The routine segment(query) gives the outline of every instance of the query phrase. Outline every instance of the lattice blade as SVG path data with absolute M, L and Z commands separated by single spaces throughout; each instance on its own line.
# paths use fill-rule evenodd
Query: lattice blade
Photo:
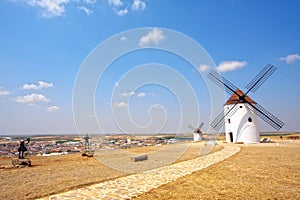
M 223 89 L 225 89 L 225 91 L 231 95 L 234 93 L 238 95 L 239 97 L 240 95 L 235 92 L 238 88 L 229 81 L 223 77 L 218 74 L 215 70 L 211 70 L 209 74 L 208 73 L 208 78 L 214 82 L 220 87 Z
M 224 111 L 221 112 L 215 119 L 211 124 L 211 127 L 217 131 L 221 129 L 224 126 L 225 122 L 225 118 L 229 118 L 236 112 L 239 107 L 235 106 L 238 104 L 234 104 L 224 115 Z
M 204 124 L 202 121 L 200 125 L 199 126 L 200 131 L 201 130 Z
M 193 130 L 196 130 L 196 128 L 192 127 L 194 126 L 188 125 L 188 129 L 189 128 Z
M 260 105 L 258 104 L 254 104 L 247 102 L 249 104 L 249 108 L 262 119 L 267 123 L 277 130 L 281 129 L 283 127 L 284 123 L 285 122 L 283 122 L 273 115 Z
M 268 64 L 261 70 L 261 72 L 256 75 L 256 77 L 245 87 L 249 90 L 244 94 L 246 94 L 251 91 L 252 92 L 254 93 L 273 73 L 278 69 L 275 66 Z

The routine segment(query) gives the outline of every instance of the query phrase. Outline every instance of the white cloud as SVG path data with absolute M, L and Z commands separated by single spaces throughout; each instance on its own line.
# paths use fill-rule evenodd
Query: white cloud
M 143 97 L 147 95 L 146 93 L 142 92 L 136 93 L 133 91 L 131 92 L 125 93 L 125 92 L 120 94 L 120 96 L 127 97 L 136 95 L 138 97 Z
M 24 2 L 30 6 L 38 8 L 41 13 L 42 17 L 55 17 L 63 15 L 65 12 L 65 6 L 71 1 L 69 0 L 23 0 Z
M 222 62 L 218 65 L 217 70 L 218 72 L 223 73 L 221 72 L 226 72 L 235 70 L 239 68 L 241 68 L 247 65 L 247 62 L 245 61 L 226 61 Z
M 119 108 L 125 108 L 129 105 L 127 103 L 123 102 L 115 102 L 114 105 L 114 107 Z
M 160 43 L 164 38 L 165 40 L 165 36 L 163 35 L 163 31 L 157 28 L 153 28 L 148 34 L 140 38 L 139 45 L 141 46 L 145 46 L 151 44 L 156 44 L 156 45 Z
M 202 65 L 198 65 L 200 66 L 198 67 L 201 72 L 204 72 L 210 69 L 211 67 L 209 65 L 205 64 L 200 64 Z
M 286 57 L 281 57 L 280 60 L 284 61 L 288 64 L 290 64 L 294 63 L 299 60 L 300 60 L 300 55 L 298 54 L 289 54 L 291 55 L 287 55 Z
M 67 11 L 68 7 L 72 8 L 74 4 L 76 5 L 77 3 L 77 8 L 80 10 L 84 11 L 87 15 L 91 15 L 94 11 L 92 9 L 97 2 L 97 0 L 10 0 L 11 2 L 16 3 L 22 3 L 27 5 L 38 10 L 38 12 L 41 16 L 46 18 L 57 17 L 64 15 Z M 128 13 L 130 8 L 131 8 L 132 11 L 142 11 L 146 8 L 146 4 L 144 0 L 133 0 L 129 1 L 121 0 L 107 0 L 107 1 L 109 5 L 116 14 L 123 17 L 124 16 Z
M 10 0 L 11 2 L 16 3 L 22 3 L 28 5 L 33 8 L 37 9 L 40 16 L 47 18 L 63 16 L 62 15 L 67 12 L 67 7 L 72 4 L 74 5 L 77 4 L 77 8 L 80 10 L 84 11 L 85 13 L 89 15 L 93 13 L 92 9 L 91 9 L 97 2 L 97 0 Z M 74 6 L 69 6 L 72 7 Z
M 51 106 L 47 108 L 46 111 L 49 112 L 56 112 L 60 110 L 60 107 L 58 106 Z
M 113 7 L 119 7 L 123 6 L 123 2 L 120 0 L 108 0 L 109 5 L 111 5 Z
M 137 97 L 142 97 L 146 96 L 146 93 L 142 92 L 141 92 L 137 94 Z
M 133 2 L 130 7 L 130 4 L 128 2 L 120 0 L 108 0 L 108 3 L 109 5 L 113 10 L 116 14 L 122 17 L 126 15 L 130 11 L 128 10 L 131 6 L 131 10 L 134 11 L 143 11 L 146 7 L 146 3 L 142 0 L 133 0 Z
M 128 9 L 126 7 L 125 9 L 117 10 L 115 10 L 116 14 L 122 17 L 128 13 Z
M 124 41 L 128 39 L 124 36 L 123 36 L 119 39 L 122 41 Z
M 49 102 L 51 101 L 44 96 L 45 95 L 33 93 L 32 94 L 24 96 L 18 96 L 15 100 L 16 102 L 21 103 L 33 104 L 38 103 L 44 103 Z
M 119 83 L 117 82 L 115 82 L 115 87 L 118 87 L 119 85 Z
M 146 7 L 146 3 L 144 1 L 140 0 L 134 0 L 133 5 L 132 3 L 131 9 L 134 11 L 143 11 Z
M 83 0 L 84 3 L 91 4 L 96 4 L 97 0 Z
M 0 86 L 0 96 L 6 96 L 11 94 L 11 92 L 7 90 L 5 90 L 5 88 Z
M 78 9 L 83 11 L 84 12 L 88 15 L 90 15 L 94 12 L 93 11 L 84 6 L 80 6 L 79 8 L 78 6 Z
M 131 92 L 125 93 L 121 93 L 120 96 L 127 97 L 127 96 L 131 96 L 135 95 L 135 92 L 133 91 Z
M 128 11 L 127 7 L 123 7 L 124 3 L 120 0 L 108 0 L 108 4 L 112 7 L 113 11 L 118 15 L 122 17 L 128 13 Z
M 53 83 L 43 82 L 44 81 L 39 81 L 38 84 L 24 84 L 21 88 L 25 90 L 39 90 L 45 88 L 49 88 L 53 86 Z

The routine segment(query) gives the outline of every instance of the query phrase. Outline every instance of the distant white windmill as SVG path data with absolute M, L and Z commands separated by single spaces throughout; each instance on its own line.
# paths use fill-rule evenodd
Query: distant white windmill
M 203 134 L 201 130 L 204 124 L 203 121 L 198 128 L 194 128 L 193 126 L 189 125 L 188 127 L 194 130 L 193 135 L 193 141 L 195 142 L 204 140 L 203 139 Z
M 246 93 L 244 93 L 230 82 L 221 76 L 213 70 L 208 74 L 208 78 L 215 82 L 215 83 L 226 90 L 231 96 L 228 100 L 224 105 L 224 109 L 211 124 L 211 125 L 215 130 L 219 130 L 225 123 L 225 127 L 226 141 L 228 143 L 232 142 L 235 143 L 239 142 L 248 143 L 256 143 L 260 142 L 257 120 L 257 116 L 258 116 L 278 131 L 285 124 L 249 97 L 247 95 L 250 91 L 255 92 L 271 75 L 277 68 L 272 65 L 268 65 L 245 87 L 248 89 Z

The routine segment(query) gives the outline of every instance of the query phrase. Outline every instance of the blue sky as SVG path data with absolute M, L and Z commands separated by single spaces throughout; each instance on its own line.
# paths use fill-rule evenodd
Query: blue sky
M 115 36 L 120 36 L 120 41 L 127 44 L 129 37 L 121 35 L 128 30 L 143 29 L 136 32 L 136 45 L 141 47 L 115 59 L 102 75 L 94 92 L 94 113 L 86 114 L 92 119 L 96 119 L 101 128 L 101 132 L 163 132 L 190 131 L 186 125 L 197 126 L 202 120 L 205 124 L 204 128 L 208 130 L 213 108 L 219 113 L 228 95 L 216 105 L 211 102 L 211 92 L 204 76 L 209 67 L 216 67 L 221 74 L 242 90 L 266 64 L 274 64 L 278 69 L 251 97 L 261 105 L 284 122 L 283 131 L 299 131 L 300 108 L 299 104 L 300 94 L 299 90 L 300 82 L 300 25 L 299 2 L 295 0 L 262 1 L 238 0 L 199 1 L 119 0 L 2 0 L 0 4 L 0 22 L 1 26 L 0 37 L 0 134 L 69 133 L 76 133 L 76 124 L 73 118 L 73 93 L 78 75 L 91 54 L 105 42 L 110 40 Z M 183 34 L 203 47 L 215 64 L 194 66 L 179 55 L 160 49 L 170 37 L 168 30 Z M 115 45 L 102 53 L 96 62 L 99 66 L 101 61 L 120 47 Z M 146 80 L 154 79 L 152 83 L 133 86 L 125 78 L 132 80 Z M 187 89 L 184 94 L 186 99 L 180 99 L 180 86 L 192 88 L 193 93 L 189 94 Z M 86 128 L 78 132 L 100 132 L 84 120 Z M 261 120 L 259 123 L 261 131 L 275 131 Z M 169 85 L 157 84 L 164 79 L 169 83 L 177 82 L 172 92 Z M 196 107 L 192 102 L 188 107 L 182 101 L 193 101 L 194 94 L 198 103 Z M 173 44 L 185 49 L 187 44 L 175 40 Z M 157 71 L 146 71 L 151 68 L 162 69 L 161 73 Z M 151 44 L 152 48 L 145 48 L 142 43 Z M 135 126 L 127 124 L 129 117 Z M 134 69 L 143 69 L 145 73 L 140 72 Z M 81 96 L 84 103 L 85 96 Z M 189 116 L 182 113 L 191 113 Z M 216 92 L 221 93 L 217 87 Z M 190 48 L 191 53 L 195 50 Z

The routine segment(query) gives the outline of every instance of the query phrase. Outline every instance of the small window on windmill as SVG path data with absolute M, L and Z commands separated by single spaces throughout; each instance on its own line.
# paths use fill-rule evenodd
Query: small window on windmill
M 252 119 L 249 115 L 248 122 L 252 122 Z
M 231 122 L 229 118 L 228 121 L 229 125 Z
M 239 107 L 242 108 L 242 106 Z

